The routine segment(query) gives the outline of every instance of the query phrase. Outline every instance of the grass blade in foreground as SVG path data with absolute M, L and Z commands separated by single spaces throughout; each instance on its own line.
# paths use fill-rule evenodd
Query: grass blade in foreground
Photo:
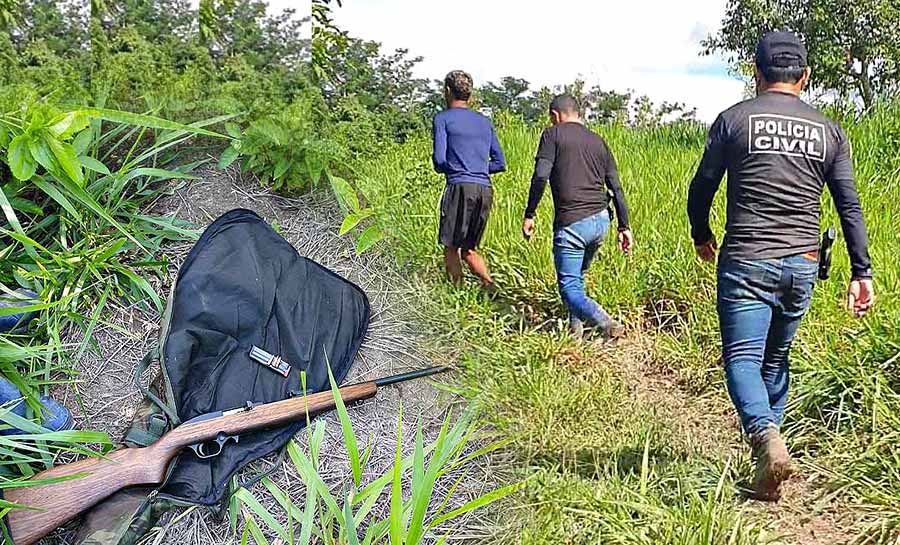
M 404 545 L 406 528 L 405 513 L 402 496 L 401 461 L 402 435 L 402 403 L 398 411 L 398 421 L 397 442 L 394 461 L 390 500 L 390 519 L 389 528 L 391 545 Z
M 360 487 L 362 472 L 358 447 L 355 435 L 352 428 L 348 412 L 339 392 L 339 388 L 335 380 L 330 366 L 330 362 L 326 353 L 325 357 L 328 369 L 328 374 L 331 387 L 335 400 L 336 409 L 341 425 L 345 445 L 351 466 L 354 484 L 356 488 Z

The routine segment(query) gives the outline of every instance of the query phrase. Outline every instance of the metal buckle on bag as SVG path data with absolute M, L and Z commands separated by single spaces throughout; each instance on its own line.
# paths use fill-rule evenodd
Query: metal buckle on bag
M 254 361 L 280 374 L 286 378 L 289 374 L 291 367 L 286 361 L 282 360 L 280 356 L 271 354 L 264 350 L 254 345 L 250 349 L 249 357 Z

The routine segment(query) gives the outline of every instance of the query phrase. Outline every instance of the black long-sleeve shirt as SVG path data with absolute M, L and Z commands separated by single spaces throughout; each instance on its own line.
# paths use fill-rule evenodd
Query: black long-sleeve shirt
M 535 170 L 531 182 L 525 218 L 533 218 L 549 179 L 555 209 L 554 226 L 555 230 L 605 210 L 609 204 L 608 190 L 612 195 L 620 230 L 629 227 L 629 212 L 618 176 L 615 160 L 605 141 L 580 123 L 567 122 L 546 129 L 542 135 L 536 157 Z
M 766 92 L 755 98 L 741 103 L 720 114 L 710 129 L 705 152 L 689 188 L 688 207 L 692 238 L 697 245 L 715 238 L 709 226 L 710 207 L 724 174 L 728 172 L 726 229 L 723 251 L 737 259 L 771 259 L 806 253 L 818 249 L 820 228 L 820 199 L 823 188 L 827 184 L 838 211 L 851 260 L 852 273 L 855 278 L 866 278 L 872 275 L 866 231 L 853 173 L 849 140 L 840 126 L 795 96 L 776 92 Z

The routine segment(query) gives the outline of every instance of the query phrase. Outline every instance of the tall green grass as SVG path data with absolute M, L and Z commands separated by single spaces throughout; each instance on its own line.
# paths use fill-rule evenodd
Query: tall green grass
M 337 384 L 328 370 L 343 435 L 346 458 L 352 471 L 335 495 L 320 475 L 319 466 L 326 426 L 321 419 L 312 426 L 308 414 L 306 432 L 309 454 L 292 441 L 287 448 L 290 459 L 305 486 L 302 506 L 270 479 L 263 479 L 264 486 L 277 503 L 275 511 L 266 508 L 246 489 L 241 488 L 232 497 L 230 507 L 232 527 L 236 527 L 239 512 L 244 514 L 245 523 L 241 541 L 242 545 L 251 537 L 257 545 L 269 544 L 264 529 L 290 545 L 308 545 L 313 542 L 328 545 L 371 545 L 387 543 L 398 545 L 443 544 L 453 533 L 453 521 L 472 511 L 483 508 L 518 490 L 523 484 L 512 484 L 475 497 L 461 505 L 450 507 L 457 489 L 467 476 L 473 462 L 505 445 L 501 442 L 491 442 L 479 448 L 473 446 L 478 439 L 479 419 L 475 408 L 467 409 L 451 423 L 451 412 L 447 415 L 435 440 L 426 445 L 421 425 L 417 426 L 412 455 L 403 456 L 403 410 L 399 410 L 394 461 L 381 475 L 368 478 L 371 443 L 360 453 L 348 411 L 341 400 Z M 390 508 L 386 517 L 376 507 L 388 503 Z
M 895 445 L 900 431 L 900 302 L 897 298 L 900 281 L 896 253 L 900 247 L 896 224 L 900 213 L 900 108 L 894 104 L 845 124 L 853 144 L 859 188 L 870 235 L 879 301 L 875 311 L 859 321 L 841 308 L 850 271 L 843 241 L 837 244 L 833 279 L 820 285 L 793 352 L 794 383 L 786 428 L 793 447 L 809 467 L 826 475 L 831 486 L 840 487 L 896 525 L 900 496 Z M 451 342 L 466 341 L 472 395 L 491 399 L 491 420 L 518 440 L 524 470 L 541 472 L 565 466 L 559 453 L 569 448 L 597 451 L 596 444 L 617 430 L 633 433 L 635 422 L 625 419 L 621 426 L 604 433 L 604 421 L 632 414 L 630 409 L 596 405 L 596 392 L 605 387 L 602 380 L 573 385 L 577 373 L 554 363 L 569 347 L 563 335 L 522 326 L 469 291 L 457 292 L 440 283 L 442 258 L 436 243 L 438 201 L 444 184 L 431 170 L 429 140 L 426 135 L 388 150 L 380 159 L 359 168 L 357 184 L 378 211 L 393 253 L 428 286 L 438 329 L 452 328 Z M 681 375 L 687 396 L 706 391 L 725 398 L 714 301 L 714 267 L 702 264 L 694 256 L 686 214 L 686 191 L 704 146 L 704 128 L 688 124 L 650 128 L 598 127 L 617 158 L 638 245 L 630 257 L 619 255 L 610 236 L 588 276 L 588 292 L 612 313 L 655 336 L 655 361 Z M 551 253 L 552 205 L 548 194 L 538 211 L 536 236 L 530 243 L 521 239 L 521 221 L 540 130 L 504 117 L 496 121 L 510 170 L 494 178 L 494 206 L 482 249 L 498 282 L 509 296 L 530 306 L 548 324 L 565 315 L 556 291 Z M 528 496 L 531 500 L 545 493 L 556 502 L 579 498 L 578 486 L 559 485 L 559 481 L 585 483 L 565 470 Z M 735 529 L 733 491 L 726 480 L 726 493 L 701 498 L 719 497 L 727 507 L 717 513 Z M 724 182 L 713 211 L 714 230 L 721 236 L 724 222 Z M 665 507 L 642 514 L 654 520 L 681 520 Z M 826 191 L 823 225 L 839 224 Z M 566 520 L 565 509 L 548 507 L 557 523 Z M 592 509 L 606 517 L 615 510 L 595 504 Z M 687 467 L 697 471 L 706 461 L 687 461 Z M 659 537 L 661 543 L 683 543 L 672 537 Z M 606 474 L 598 487 L 617 482 Z M 714 481 L 715 471 L 704 472 L 708 482 Z

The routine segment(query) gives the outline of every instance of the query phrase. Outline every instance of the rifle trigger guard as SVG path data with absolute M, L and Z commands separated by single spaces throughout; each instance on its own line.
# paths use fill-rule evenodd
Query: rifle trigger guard
M 189 445 L 199 459 L 207 459 L 216 457 L 221 454 L 224 446 L 228 441 L 239 442 L 239 436 L 232 436 L 228 435 L 221 431 L 213 441 L 206 442 Z M 211 447 L 214 451 L 209 451 Z

